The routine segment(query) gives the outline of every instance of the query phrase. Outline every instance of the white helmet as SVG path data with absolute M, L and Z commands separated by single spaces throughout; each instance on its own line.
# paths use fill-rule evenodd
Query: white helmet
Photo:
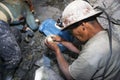
M 88 18 L 90 17 L 101 13 L 101 11 L 95 11 L 91 5 L 87 2 L 82 0 L 76 0 L 72 2 L 64 9 L 64 10 L 62 14 L 62 18 L 63 26 L 64 28 L 63 29 L 77 22 Z

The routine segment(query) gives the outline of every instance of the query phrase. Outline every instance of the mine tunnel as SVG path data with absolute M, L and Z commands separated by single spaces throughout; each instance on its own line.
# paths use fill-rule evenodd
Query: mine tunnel
M 46 46 L 44 42 L 48 34 L 43 31 L 40 30 L 40 27 L 49 26 L 53 25 L 51 24 L 55 22 L 57 22 L 60 18 L 61 20 L 62 13 L 67 5 L 73 1 L 77 1 L 75 0 L 23 0 L 27 3 L 26 5 L 32 6 L 33 14 L 35 18 L 35 19 L 39 20 L 38 23 L 38 28 L 35 32 L 34 30 L 34 36 L 26 40 L 24 35 L 26 35 L 23 33 L 21 34 L 22 38 L 21 43 L 19 44 L 21 51 L 22 59 L 19 64 L 14 73 L 13 80 L 67 80 L 67 79 L 63 73 L 61 72 L 60 68 L 53 51 Z M 115 35 L 116 38 L 119 42 L 120 40 L 120 1 L 118 0 L 84 0 L 91 4 L 93 7 L 99 6 L 110 16 L 110 20 L 108 22 L 108 19 L 105 13 L 101 13 L 101 17 L 97 17 L 98 21 L 103 27 L 105 29 L 111 30 L 112 30 L 111 34 Z M 71 64 L 77 59 L 79 55 L 77 54 L 75 54 L 64 47 L 62 47 L 63 52 L 62 53 L 62 54 L 68 63 Z M 69 38 L 74 45 L 80 50 L 82 50 L 82 46 L 83 46 L 81 42 L 79 42 L 79 40 L 72 36 L 67 36 L 66 32 L 64 36 L 68 38 L 67 39 Z M 0 2 L 5 1 L 12 1 L 14 2 L 16 0 L 0 0 Z M 52 20 L 50 24 L 44 22 L 48 20 Z M 39 79 L 35 79 L 35 76 L 40 74 L 40 75 Z M 116 79 L 115 78 L 113 79 L 107 79 L 110 80 L 120 80 L 120 78 Z M 112 27 L 111 29 L 109 27 L 109 22 L 111 23 Z M 120 71 L 119 69 L 119 74 L 116 75 L 118 76 L 120 75 Z M 49 27 L 47 27 L 46 30 L 49 30 Z M 43 73 L 41 75 L 39 72 L 39 71 Z M 95 49 L 94 52 L 97 52 Z M 36 72 L 38 69 L 38 73 Z M 100 46 L 103 47 L 104 49 L 104 46 Z M 26 2 L 29 1 L 31 2 Z M 53 33 L 55 32 L 54 30 Z M 97 44 L 96 46 L 98 46 Z M 1 60 L 0 62 L 1 64 Z M 94 78 L 93 80 L 95 80 Z M 100 80 L 102 80 L 101 78 Z M 51 31 L 51 28 L 50 29 Z M 57 30 L 56 31 L 57 33 Z

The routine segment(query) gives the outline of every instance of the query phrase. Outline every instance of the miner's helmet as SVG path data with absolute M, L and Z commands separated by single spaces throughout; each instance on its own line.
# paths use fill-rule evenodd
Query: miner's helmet
M 68 27 L 73 24 L 88 18 L 93 16 L 101 14 L 103 12 L 94 9 L 88 2 L 81 0 L 76 0 L 74 1 L 69 4 L 68 3 L 68 7 L 67 5 L 62 14 L 62 24 L 63 26 L 62 30 L 66 28 L 70 28 Z

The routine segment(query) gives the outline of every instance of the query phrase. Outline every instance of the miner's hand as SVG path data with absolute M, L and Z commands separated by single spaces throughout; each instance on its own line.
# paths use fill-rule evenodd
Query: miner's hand
M 45 43 L 45 45 L 51 49 L 56 52 L 59 51 L 60 51 L 60 50 L 58 46 L 58 42 L 50 41 L 49 42 L 46 38 Z

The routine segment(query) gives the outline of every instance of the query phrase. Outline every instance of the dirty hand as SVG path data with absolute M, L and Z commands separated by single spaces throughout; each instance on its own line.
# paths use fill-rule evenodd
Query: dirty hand
M 51 49 L 56 52 L 59 51 L 60 51 L 60 50 L 57 44 L 58 44 L 58 42 L 50 41 L 47 39 L 45 39 L 45 45 Z
M 28 43 L 29 43 L 34 35 L 34 33 L 30 28 L 25 25 L 23 29 L 24 32 L 25 30 L 24 41 Z
M 31 30 L 27 30 L 26 32 L 26 36 L 31 37 L 35 36 L 34 35 L 34 32 Z
M 34 35 L 34 32 L 30 30 L 27 30 L 25 33 L 24 38 L 25 42 L 29 43 Z
M 54 42 L 59 42 L 59 43 L 63 41 L 64 41 L 60 36 L 56 35 L 50 37 L 52 38 Z

